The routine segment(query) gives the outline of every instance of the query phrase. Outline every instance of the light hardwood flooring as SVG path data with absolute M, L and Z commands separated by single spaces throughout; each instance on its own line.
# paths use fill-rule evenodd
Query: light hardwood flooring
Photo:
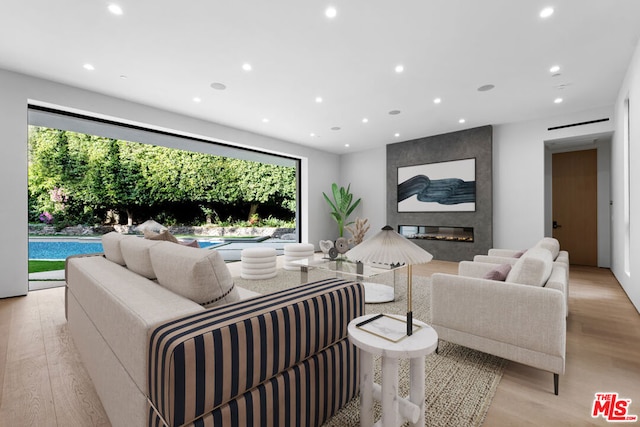
M 483 426 L 566 426 L 609 425 L 602 418 L 594 419 L 590 415 L 595 392 L 618 392 L 621 398 L 632 399 L 631 414 L 640 415 L 640 316 L 609 270 L 584 267 L 572 267 L 569 294 L 570 313 L 568 321 L 566 373 L 560 377 L 560 396 L 553 395 L 552 374 L 510 362 L 499 385 Z M 64 314 L 64 288 L 55 288 L 31 292 L 25 297 L 0 299 L 0 426 L 79 427 L 110 425 L 91 382 L 81 363 L 67 330 Z M 435 272 L 456 272 L 457 263 L 434 261 L 423 266 L 414 267 L 414 274 L 429 275 Z

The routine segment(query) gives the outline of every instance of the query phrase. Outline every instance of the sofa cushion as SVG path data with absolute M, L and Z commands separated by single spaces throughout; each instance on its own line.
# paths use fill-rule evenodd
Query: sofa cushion
M 151 260 L 159 284 L 174 292 L 206 307 L 210 307 L 234 302 L 240 299 L 237 289 L 235 289 L 232 277 L 221 255 L 216 250 L 200 249 L 179 245 L 175 245 L 168 242 L 158 242 L 159 244 L 150 248 Z
M 488 272 L 483 276 L 484 279 L 500 281 L 505 281 L 509 272 L 510 272 L 512 266 L 509 264 L 500 264 Z
M 554 261 L 558 256 L 560 250 L 560 246 L 559 241 L 554 238 L 546 237 L 539 241 L 535 246 L 546 249 L 550 251 L 553 259 Z
M 128 269 L 149 279 L 156 279 L 156 274 L 151 263 L 150 252 L 150 248 L 159 244 L 167 242 L 159 241 L 154 241 L 145 239 L 135 236 L 129 236 L 122 240 L 120 244 L 124 260 Z
M 111 261 L 120 265 L 125 266 L 126 264 L 122 254 L 120 243 L 122 239 L 126 238 L 126 236 L 114 231 L 103 235 L 101 239 L 104 253 L 106 258 Z
M 521 284 L 536 286 L 544 286 L 550 275 L 553 265 L 552 253 L 546 249 L 536 247 L 528 250 L 512 267 L 511 270 L 507 276 L 506 281 Z
M 200 248 L 200 246 L 198 242 L 198 240 L 194 239 L 193 240 L 187 241 L 179 241 L 178 243 L 184 246 L 186 246 L 196 248 Z
M 153 240 L 168 241 L 175 243 L 179 243 L 178 239 L 172 234 L 168 230 L 164 230 L 158 233 L 150 230 L 144 229 L 143 234 L 145 239 Z

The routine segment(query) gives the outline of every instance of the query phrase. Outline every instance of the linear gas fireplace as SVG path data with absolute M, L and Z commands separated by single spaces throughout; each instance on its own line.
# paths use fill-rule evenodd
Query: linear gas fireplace
M 419 226 L 399 225 L 399 234 L 400 234 L 410 239 L 413 239 L 447 241 L 460 242 L 474 242 L 474 231 L 473 227 L 456 227 L 434 226 Z

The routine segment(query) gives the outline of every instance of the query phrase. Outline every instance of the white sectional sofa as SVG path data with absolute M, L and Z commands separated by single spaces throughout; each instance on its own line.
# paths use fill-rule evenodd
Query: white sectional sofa
M 550 250 L 538 247 L 529 250 L 511 265 L 466 261 L 460 262 L 458 275 L 436 273 L 432 277 L 431 302 L 431 324 L 441 339 L 554 373 L 554 394 L 558 394 L 559 375 L 564 373 L 566 346 L 566 305 L 567 273 L 564 263 L 554 261 Z M 489 279 L 501 275 L 502 281 Z
M 217 251 L 191 248 L 165 241 L 156 241 L 111 233 L 103 237 L 104 254 L 68 258 L 66 265 L 66 313 L 70 333 L 113 427 L 128 426 L 319 425 L 358 393 L 357 371 L 359 353 L 347 340 L 347 322 L 364 313 L 364 290 L 360 284 L 337 279 L 309 283 L 272 294 L 241 300 L 228 269 Z M 284 415 L 280 405 L 289 406 L 290 412 Z

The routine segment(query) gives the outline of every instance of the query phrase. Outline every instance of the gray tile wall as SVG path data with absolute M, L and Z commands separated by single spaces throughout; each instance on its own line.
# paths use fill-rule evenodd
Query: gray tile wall
M 387 223 L 397 231 L 399 225 L 412 225 L 462 227 L 474 227 L 474 242 L 459 242 L 432 240 L 411 240 L 433 254 L 434 259 L 452 261 L 471 260 L 475 254 L 485 254 L 492 246 L 492 126 L 476 128 L 387 145 Z M 410 166 L 471 158 L 476 158 L 476 212 L 398 212 L 397 203 L 397 190 L 398 180 L 397 171 L 399 167 Z

